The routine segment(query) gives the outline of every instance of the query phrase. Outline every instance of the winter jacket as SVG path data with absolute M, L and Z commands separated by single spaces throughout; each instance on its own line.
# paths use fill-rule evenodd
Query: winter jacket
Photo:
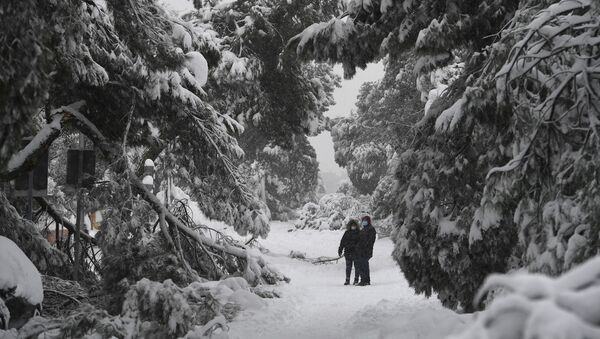
M 345 256 L 351 256 L 356 253 L 356 249 L 358 242 L 360 231 L 356 230 L 346 230 L 340 242 L 338 250 L 338 254 L 341 256 L 343 250 Z
M 373 255 L 373 249 L 376 238 L 376 232 L 373 226 L 369 225 L 369 226 L 365 227 L 359 232 L 359 236 L 357 248 L 357 252 L 356 252 L 359 257 L 367 258 L 371 258 Z

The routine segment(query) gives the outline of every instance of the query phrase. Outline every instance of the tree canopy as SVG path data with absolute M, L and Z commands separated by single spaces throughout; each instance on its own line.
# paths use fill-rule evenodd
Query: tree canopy
M 346 76 L 352 76 L 357 68 L 384 57 L 395 58 L 410 50 L 418 57 L 413 68 L 422 97 L 427 103 L 423 117 L 414 128 L 415 139 L 407 149 L 399 149 L 396 167 L 395 256 L 414 289 L 428 295 L 436 292 L 445 305 L 470 309 L 472 297 L 487 274 L 522 267 L 557 275 L 596 253 L 597 231 L 597 193 L 593 187 L 598 173 L 596 118 L 598 114 L 598 90 L 596 41 L 593 33 L 597 26 L 597 7 L 590 1 L 405 1 L 351 1 L 345 14 L 325 22 L 311 25 L 287 43 L 301 58 L 343 63 Z M 457 76 L 446 76 L 450 81 L 436 81 L 440 72 Z

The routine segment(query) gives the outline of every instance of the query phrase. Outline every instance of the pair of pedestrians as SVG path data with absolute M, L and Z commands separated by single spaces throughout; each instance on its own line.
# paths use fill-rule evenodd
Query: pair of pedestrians
M 344 255 L 346 262 L 346 276 L 345 285 L 349 285 L 353 264 L 355 269 L 355 274 L 354 285 L 363 286 L 370 285 L 370 275 L 369 260 L 373 255 L 373 249 L 376 238 L 376 232 L 369 216 L 365 216 L 361 219 L 360 226 L 357 220 L 351 219 L 346 226 L 347 228 L 341 240 L 338 250 L 339 257 Z

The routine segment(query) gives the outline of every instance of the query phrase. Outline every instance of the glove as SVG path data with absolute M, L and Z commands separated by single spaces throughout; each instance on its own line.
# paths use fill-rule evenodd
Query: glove
M 338 256 L 340 256 L 341 258 L 342 254 L 342 249 L 339 249 L 338 252 Z

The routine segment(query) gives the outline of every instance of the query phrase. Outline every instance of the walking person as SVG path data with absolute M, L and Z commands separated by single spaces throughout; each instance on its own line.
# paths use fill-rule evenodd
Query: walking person
M 346 279 L 344 285 L 349 285 L 352 269 L 353 264 L 355 269 L 354 285 L 357 285 L 359 276 L 357 263 L 356 262 L 356 250 L 358 242 L 360 230 L 359 224 L 357 220 L 351 219 L 346 226 L 346 230 L 340 242 L 338 250 L 338 254 L 340 257 L 344 255 L 346 263 Z
M 376 238 L 376 232 L 372 224 L 370 216 L 364 216 L 361 221 L 362 230 L 359 233 L 357 249 L 356 252 L 357 256 L 356 260 L 360 278 L 359 286 L 363 286 L 370 285 L 371 282 L 370 277 L 369 259 L 373 256 L 373 249 Z

